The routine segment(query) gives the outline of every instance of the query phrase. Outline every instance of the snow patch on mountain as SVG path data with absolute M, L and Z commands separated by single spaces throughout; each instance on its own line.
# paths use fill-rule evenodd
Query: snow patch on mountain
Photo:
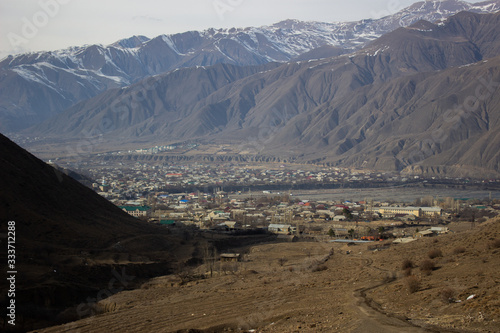
M 241 28 L 210 29 L 169 35 L 162 35 L 152 39 L 142 36 L 135 36 L 118 41 L 110 45 L 92 45 L 78 46 L 56 51 L 26 53 L 8 57 L 0 61 L 0 77 L 12 79 L 16 75 L 24 80 L 35 83 L 32 89 L 40 89 L 39 83 L 77 102 L 83 98 L 89 98 L 107 89 L 126 86 L 149 76 L 164 73 L 181 67 L 207 66 L 222 62 L 238 65 L 254 65 L 272 62 L 286 62 L 324 46 L 334 47 L 347 54 L 359 50 L 384 34 L 400 27 L 406 27 L 420 20 L 435 22 L 446 18 L 460 11 L 467 10 L 479 13 L 497 12 L 500 8 L 500 0 L 488 1 L 476 4 L 455 0 L 421 1 L 394 14 L 378 19 L 369 19 L 353 22 L 306 22 L 295 20 L 286 20 L 268 26 Z M 15 105 L 20 102 L 9 95 L 6 89 L 0 89 L 0 98 Z M 63 104 L 47 101 L 47 108 Z M 369 54 L 377 55 L 384 50 L 374 50 Z M 13 81 L 2 81 L 0 83 L 7 86 Z M 165 48 L 172 49 L 172 53 L 165 54 Z M 88 87 L 89 91 L 81 91 L 82 87 Z M 318 57 L 317 53 L 305 57 Z M 37 110 L 24 110 L 29 113 Z M 61 81 L 63 75 L 65 80 Z

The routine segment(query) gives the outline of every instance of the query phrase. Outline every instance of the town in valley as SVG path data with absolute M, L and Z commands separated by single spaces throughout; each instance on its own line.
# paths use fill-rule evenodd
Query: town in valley
M 141 220 L 171 228 L 235 234 L 270 232 L 288 240 L 304 238 L 374 241 L 390 238 L 400 242 L 407 242 L 420 237 L 430 237 L 451 231 L 447 224 L 461 221 L 460 229 L 496 216 L 500 211 L 500 194 L 497 179 L 477 180 L 465 178 L 415 176 L 397 173 L 304 165 L 268 164 L 254 165 L 234 163 L 189 163 L 181 164 L 171 163 L 157 164 L 134 162 L 116 165 L 102 164 L 87 165 L 79 180 L 129 214 Z

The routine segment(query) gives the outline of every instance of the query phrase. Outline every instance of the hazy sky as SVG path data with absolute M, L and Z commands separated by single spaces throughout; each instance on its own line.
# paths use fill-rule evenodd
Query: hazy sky
M 177 33 L 192 30 L 203 30 L 209 28 L 261 26 L 268 25 L 289 18 L 302 20 L 330 22 L 359 20 L 365 18 L 376 18 L 392 14 L 418 0 L 248 0 L 179 0 L 175 1 L 165 0 L 0 0 L 0 59 L 9 54 L 28 51 L 51 50 L 86 44 L 110 44 L 120 39 L 136 35 L 144 35 L 151 38 L 161 34 Z

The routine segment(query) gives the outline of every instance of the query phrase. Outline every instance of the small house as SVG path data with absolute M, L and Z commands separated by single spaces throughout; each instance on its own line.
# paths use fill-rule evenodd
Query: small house
M 421 231 L 420 231 L 415 234 L 416 239 L 417 238 L 428 237 L 433 237 L 435 235 L 433 231 L 429 229 Z
M 291 226 L 293 225 L 285 224 L 269 224 L 268 229 L 268 231 L 273 233 L 280 234 L 289 234 L 296 231 L 296 227 Z
M 439 234 L 444 233 L 448 233 L 449 231 L 448 227 L 442 227 L 434 226 L 429 229 L 435 233 Z
M 238 253 L 222 253 L 220 256 L 220 261 L 223 262 L 237 262 L 241 260 L 241 255 Z

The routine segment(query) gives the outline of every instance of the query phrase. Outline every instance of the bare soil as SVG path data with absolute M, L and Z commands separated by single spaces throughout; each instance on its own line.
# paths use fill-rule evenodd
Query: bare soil
M 212 277 L 206 275 L 207 267 L 201 266 L 192 271 L 156 278 L 144 283 L 140 289 L 121 292 L 99 302 L 100 314 L 68 324 L 43 329 L 37 332 L 309 332 L 500 332 L 500 249 L 495 239 L 500 238 L 500 220 L 496 219 L 462 232 L 419 240 L 409 244 L 392 245 L 386 250 L 372 251 L 365 245 L 353 245 L 313 242 L 264 244 L 250 247 L 241 262 L 220 264 Z M 406 275 L 412 275 L 419 283 L 417 291 L 409 292 Z M 432 260 L 436 267 L 431 271 L 423 271 L 418 268 L 424 260 Z M 414 265 L 410 272 L 403 271 L 402 264 L 406 258 Z M 443 255 L 430 259 L 427 253 L 437 248 Z

